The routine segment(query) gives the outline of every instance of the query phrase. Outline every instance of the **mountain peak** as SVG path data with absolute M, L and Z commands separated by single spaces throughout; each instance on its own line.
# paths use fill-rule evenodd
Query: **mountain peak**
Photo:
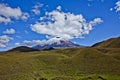
M 50 43 L 50 44 L 41 45 L 37 45 L 32 48 L 37 49 L 41 49 L 39 50 L 43 49 L 47 49 L 58 48 L 67 48 L 80 47 L 80 46 L 70 41 L 66 40 L 58 40 L 58 41 Z

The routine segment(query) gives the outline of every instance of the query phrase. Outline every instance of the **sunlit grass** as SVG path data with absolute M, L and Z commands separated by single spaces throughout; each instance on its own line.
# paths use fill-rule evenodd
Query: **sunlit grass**
M 1 53 L 0 56 L 0 80 L 43 80 L 47 79 L 50 80 L 90 80 L 88 79 L 95 80 L 120 80 L 120 62 L 118 58 L 115 57 L 120 54 L 117 53 L 120 53 L 119 50 L 106 49 L 109 51 L 107 53 L 101 52 L 103 51 L 98 50 L 98 48 L 74 48 L 72 49 L 63 49 L 47 51 L 26 52 L 11 52 Z M 112 54 L 115 52 L 118 51 L 115 55 Z M 102 78 L 104 79 L 99 79 Z

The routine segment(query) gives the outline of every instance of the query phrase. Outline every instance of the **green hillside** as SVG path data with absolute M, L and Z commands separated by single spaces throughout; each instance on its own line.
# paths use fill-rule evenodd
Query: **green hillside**
M 116 37 L 118 38 L 112 38 L 105 41 L 100 42 L 93 45 L 92 47 L 103 48 L 120 48 L 120 37 Z
M 19 52 L 13 51 L 0 53 L 0 80 L 120 80 L 120 56 L 119 58 L 120 49 L 116 48 L 117 49 L 95 48 L 73 48 L 69 49 L 63 49 L 46 51 L 42 51 L 26 52 Z

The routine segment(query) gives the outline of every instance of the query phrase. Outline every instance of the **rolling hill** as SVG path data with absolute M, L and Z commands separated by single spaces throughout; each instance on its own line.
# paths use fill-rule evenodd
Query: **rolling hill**
M 93 45 L 92 47 L 103 48 L 120 48 L 120 37 L 116 37 L 118 38 L 113 38 L 100 42 Z
M 116 42 L 117 39 L 119 43 L 119 39 L 117 38 L 113 38 L 115 39 L 110 39 L 105 41 L 98 45 L 98 44 L 92 47 L 86 48 L 64 48 L 49 50 L 45 50 L 41 51 L 35 50 L 31 48 L 23 46 L 15 48 L 6 52 L 4 52 L 0 53 L 0 80 L 120 80 L 120 50 L 119 46 L 115 46 L 115 45 L 119 45 Z M 102 43 L 107 44 L 112 42 L 113 45 L 114 42 L 115 40 L 115 43 L 114 48 L 111 44 L 111 47 L 104 47 Z
M 40 51 L 37 49 L 32 48 L 25 46 L 20 46 L 15 48 L 14 48 L 7 51 L 7 52 L 11 52 L 15 51 L 20 52 L 29 52 L 36 51 Z

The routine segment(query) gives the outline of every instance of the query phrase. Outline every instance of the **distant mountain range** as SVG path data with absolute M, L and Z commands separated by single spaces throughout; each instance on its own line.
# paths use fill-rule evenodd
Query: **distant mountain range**
M 37 45 L 33 47 L 32 48 L 40 50 L 48 50 L 52 49 L 65 48 L 70 48 L 79 47 L 83 47 L 85 46 L 81 46 L 70 41 L 66 41 L 60 40 L 61 41 L 50 44 L 41 45 Z
M 35 51 L 44 50 L 50 50 L 62 48 L 73 48 L 82 47 L 82 48 L 86 46 L 82 46 L 74 43 L 70 41 L 66 41 L 60 40 L 61 41 L 50 44 L 41 45 L 37 45 L 31 48 L 26 46 L 21 46 L 14 48 L 8 51 L 12 51 L 27 52 Z M 97 43 L 90 47 L 101 48 L 120 48 L 120 37 L 116 37 L 118 38 L 113 38 L 100 42 Z

